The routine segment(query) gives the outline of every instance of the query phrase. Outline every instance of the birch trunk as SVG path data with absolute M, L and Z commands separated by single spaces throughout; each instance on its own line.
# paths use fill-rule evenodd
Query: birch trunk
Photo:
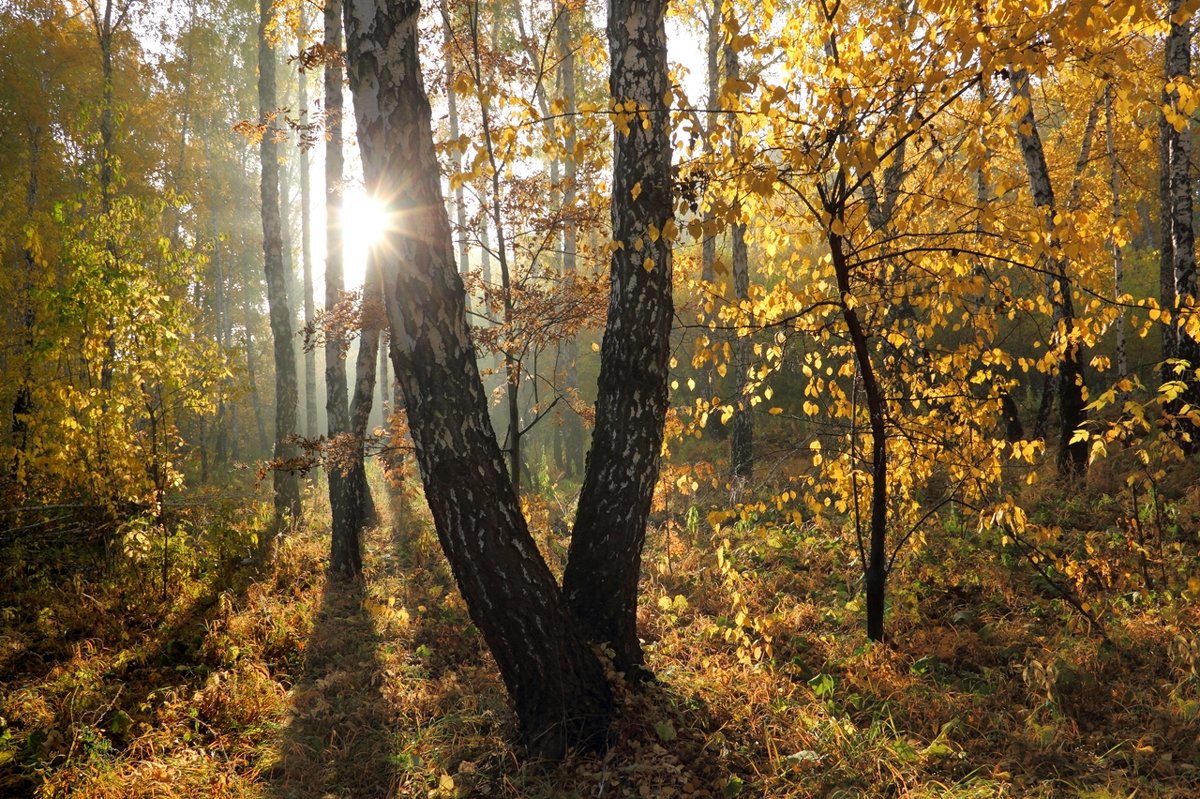
M 421 82 L 417 0 L 352 0 L 346 5 L 347 61 L 367 186 L 372 195 L 392 198 L 390 211 L 407 220 L 409 231 L 391 230 L 380 252 L 394 371 L 402 389 L 418 462 L 438 536 L 472 618 L 492 652 L 516 709 L 521 737 L 532 756 L 559 759 L 569 747 L 603 745 L 614 702 L 600 664 L 575 629 L 552 576 L 529 533 L 492 430 L 466 318 L 463 284 L 455 263 L 450 225 L 441 196 L 440 175 L 432 138 L 430 106 Z
M 335 58 L 326 60 L 324 67 L 324 90 L 326 146 L 324 178 L 326 197 L 326 231 L 325 310 L 330 313 L 340 303 L 344 289 L 344 255 L 342 223 L 344 166 L 342 125 L 343 107 L 343 72 L 340 62 Z M 331 533 L 330 568 L 332 573 L 343 578 L 353 578 L 361 573 L 360 521 L 354 465 L 353 461 L 332 464 L 327 468 L 331 511 Z M 329 440 L 353 434 L 347 396 L 348 388 L 342 337 L 327 332 L 325 354 L 326 409 Z M 324 42 L 326 49 L 337 55 L 342 52 L 342 0 L 326 0 L 323 15 Z M 352 441 L 351 447 L 354 452 L 362 446 L 359 441 Z
M 607 27 L 611 62 L 610 89 L 615 102 L 635 103 L 640 112 L 616 119 L 611 215 L 613 240 L 619 243 L 611 258 L 610 302 L 602 346 L 595 426 L 563 581 L 564 596 L 586 635 L 613 648 L 617 668 L 632 676 L 642 675 L 644 658 L 636 630 L 637 589 L 647 519 L 658 472 L 668 393 L 670 335 L 673 316 L 671 244 L 667 235 L 651 236 L 650 225 L 664 231 L 673 220 L 673 194 L 668 114 L 662 103 L 668 87 L 664 17 L 667 0 L 610 0 Z
M 288 305 L 288 277 L 284 264 L 279 192 L 280 181 L 277 148 L 273 135 L 271 119 L 277 108 L 275 80 L 276 74 L 274 50 L 267 37 L 267 27 L 272 15 L 272 0 L 259 0 L 258 58 L 259 62 L 258 94 L 260 118 L 268 127 L 260 142 L 261 179 L 260 183 L 265 271 L 276 375 L 274 458 L 276 462 L 273 471 L 275 514 L 276 524 L 298 520 L 300 513 L 300 497 L 297 473 L 291 469 L 289 461 L 297 456 L 296 446 L 288 440 L 296 433 L 298 394 L 296 380 L 292 318 Z

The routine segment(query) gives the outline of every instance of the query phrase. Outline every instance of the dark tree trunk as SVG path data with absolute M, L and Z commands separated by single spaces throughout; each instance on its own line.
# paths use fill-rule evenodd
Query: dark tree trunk
M 662 100 L 668 89 L 664 24 L 665 0 L 612 0 L 609 5 L 608 35 L 611 58 L 610 92 L 617 102 L 633 102 L 643 112 L 616 119 L 611 215 L 613 238 L 619 245 L 612 255 L 610 301 L 602 347 L 595 426 L 563 583 L 564 596 L 586 635 L 613 648 L 617 668 L 633 676 L 641 673 L 644 660 L 636 628 L 637 589 L 647 520 L 658 473 L 668 393 L 670 334 L 673 316 L 671 244 L 667 235 L 651 236 L 650 225 L 663 232 L 673 220 L 673 207 L 669 118 Z
M 376 364 L 381 362 L 376 357 L 380 349 L 382 329 L 386 323 L 386 312 L 383 305 L 383 288 L 378 253 L 370 253 L 363 290 L 361 326 L 355 372 L 356 376 L 350 412 L 351 431 L 354 436 L 356 450 L 350 476 L 354 484 L 354 517 L 359 529 L 378 523 L 379 516 L 366 479 L 364 457 L 364 448 L 373 401 L 373 393 L 376 382 Z M 387 393 L 385 387 L 381 386 L 381 397 Z
M 332 312 L 341 300 L 344 289 L 343 240 L 341 221 L 343 207 L 342 188 L 344 166 L 342 132 L 342 114 L 343 69 L 336 57 L 325 61 L 324 76 L 326 151 L 325 168 L 326 232 L 325 309 Z M 329 494 L 331 507 L 331 573 L 344 578 L 355 578 L 362 570 L 360 536 L 361 518 L 354 461 L 331 463 L 328 469 Z M 342 337 L 345 331 L 337 331 L 338 335 L 327 334 L 325 349 L 326 409 L 329 440 L 353 434 L 347 398 L 347 379 Z M 326 49 L 339 56 L 342 49 L 341 0 L 326 0 L 324 10 L 324 41 Z M 361 441 L 351 443 L 357 449 L 361 449 Z
M 13 406 L 11 428 L 15 453 L 11 477 L 18 482 L 23 481 L 30 418 L 34 410 L 32 389 L 33 383 L 33 360 L 36 316 L 35 305 L 35 287 L 38 268 L 34 251 L 28 242 L 22 252 L 23 276 L 23 287 L 21 299 L 22 359 L 21 376 Z M 29 171 L 26 189 L 26 217 L 32 222 L 37 203 L 42 129 L 38 126 L 30 126 L 28 130 L 29 136 Z
M 367 187 L 373 196 L 389 198 L 392 212 L 402 215 L 415 237 L 393 229 L 379 251 L 392 339 L 393 366 L 402 390 L 426 494 L 440 541 L 472 617 L 492 652 L 516 708 L 522 738 L 532 756 L 558 759 L 572 746 L 603 746 L 614 702 L 599 661 L 576 632 L 550 572 L 530 536 L 492 431 L 465 313 L 465 293 L 455 262 L 451 232 L 441 194 L 439 169 L 433 143 L 429 103 L 421 83 L 417 0 L 384 3 L 362 0 L 346 5 L 347 60 Z
M 1062 253 L 1055 218 L 1057 211 L 1054 193 L 1034 113 L 1027 72 L 1020 70 L 1012 74 L 1013 93 L 1023 105 L 1023 112 L 1018 124 L 1018 138 L 1030 183 L 1034 204 L 1041 214 L 1049 239 L 1050 255 L 1046 258 L 1047 292 L 1053 311 L 1052 321 L 1057 331 L 1052 338 L 1060 353 L 1056 381 L 1062 425 L 1057 464 L 1064 475 L 1077 478 L 1084 474 L 1087 466 L 1088 446 L 1086 441 L 1072 442 L 1073 434 L 1086 420 L 1082 363 L 1083 347 L 1073 331 L 1075 319 L 1067 259 Z M 1091 136 L 1090 130 L 1085 133 L 1085 148 Z
M 272 0 L 259 0 L 259 25 L 258 38 L 259 73 L 258 86 L 260 119 L 269 126 L 260 142 L 262 223 L 264 240 L 264 261 L 276 375 L 274 459 L 277 463 L 273 473 L 276 521 L 297 520 L 300 514 L 299 480 L 290 462 L 297 454 L 295 445 L 288 440 L 296 433 L 298 397 L 291 312 L 288 306 L 288 277 L 284 264 L 281 225 L 277 147 L 272 130 L 274 126 L 272 119 L 276 111 L 275 58 L 266 30 L 271 18 Z
M 1114 301 L 1119 302 L 1124 292 L 1124 269 L 1122 248 L 1115 237 L 1122 216 L 1121 205 L 1119 167 L 1115 147 L 1113 121 L 1113 102 L 1114 88 L 1111 81 L 1106 85 L 1104 99 L 1106 152 L 1108 156 L 1110 200 L 1111 204 L 1110 221 L 1112 226 L 1109 239 L 1109 243 L 1112 253 L 1114 288 Z M 1118 381 L 1128 378 L 1127 338 L 1127 322 L 1124 314 L 1120 314 L 1115 321 L 1116 331 L 1115 354 Z
M 1025 439 L 1024 427 L 1020 418 L 1019 408 L 1009 392 L 1004 391 L 1000 393 L 1001 414 L 1005 424 L 1005 439 L 1009 444 Z
M 1197 288 L 1191 171 L 1192 140 L 1189 119 L 1176 111 L 1174 120 L 1165 114 L 1160 123 L 1161 177 L 1160 182 L 1162 238 L 1160 270 L 1161 305 L 1171 313 L 1171 320 L 1163 329 L 1163 360 L 1179 359 L 1189 365 L 1179 376 L 1170 365 L 1164 365 L 1163 381 L 1182 379 L 1188 388 L 1169 410 L 1178 414 L 1185 405 L 1200 407 L 1200 383 L 1195 374 L 1200 365 L 1200 343 L 1186 331 L 1180 311 L 1195 301 Z M 1165 78 L 1168 83 L 1191 79 L 1191 43 L 1192 33 L 1190 20 L 1178 22 L 1174 19 L 1180 12 L 1183 0 L 1170 0 L 1167 11 L 1171 21 L 1165 51 Z M 1177 419 L 1184 448 L 1193 453 L 1200 447 L 1200 429 L 1193 423 Z M 1163 92 L 1163 107 L 1178 109 L 1179 91 Z
M 886 439 L 885 400 L 871 358 L 867 336 L 855 308 L 843 300 L 840 309 L 848 330 L 868 407 L 869 425 L 872 439 L 870 523 L 868 548 L 864 578 L 866 598 L 867 636 L 874 641 L 883 641 L 885 634 L 886 583 L 888 574 L 886 555 L 888 485 L 889 480 Z M 846 256 L 842 237 L 829 231 L 827 237 L 839 293 L 842 298 L 851 297 L 850 268 Z M 844 206 L 840 208 L 826 208 L 844 224 Z

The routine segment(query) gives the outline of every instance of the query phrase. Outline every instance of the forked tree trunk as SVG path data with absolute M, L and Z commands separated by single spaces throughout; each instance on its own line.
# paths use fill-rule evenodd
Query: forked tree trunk
M 492 430 L 466 318 L 463 283 L 456 267 L 451 232 L 441 193 L 439 168 L 433 143 L 430 106 L 421 84 L 418 26 L 419 0 L 354 0 L 345 7 L 348 69 L 367 186 L 373 196 L 390 198 L 390 211 L 407 220 L 404 230 L 391 230 L 380 250 L 395 373 L 401 385 L 418 462 L 437 533 L 472 618 L 493 653 L 516 710 L 522 739 L 534 757 L 560 758 L 570 746 L 603 746 L 614 702 L 599 661 L 576 632 L 554 580 L 529 533 Z
M 663 99 L 668 90 L 664 17 L 667 0 L 610 0 L 607 29 L 611 62 L 610 89 L 615 102 L 633 103 L 642 112 L 616 118 L 611 215 L 613 240 L 618 243 L 611 260 L 610 300 L 602 347 L 595 426 L 563 581 L 564 596 L 586 635 L 613 648 L 617 669 L 640 676 L 644 659 L 636 629 L 637 590 L 646 525 L 658 472 L 668 393 L 670 334 L 673 316 L 671 236 L 662 234 L 674 225 L 669 120 Z M 652 236 L 651 225 L 661 233 Z
M 273 338 L 276 379 L 274 457 L 277 465 L 273 471 L 275 514 L 277 524 L 287 519 L 297 520 L 300 514 L 300 494 L 297 473 L 289 468 L 289 461 L 297 456 L 296 446 L 288 440 L 296 433 L 298 396 L 292 318 L 288 305 L 288 277 L 284 265 L 279 192 L 279 165 L 271 118 L 276 111 L 276 75 L 274 50 L 267 36 L 267 28 L 272 16 L 272 0 L 259 0 L 258 58 L 259 62 L 258 94 L 260 118 L 268 127 L 260 141 L 261 179 L 260 185 L 264 246 L 264 266 L 266 277 L 271 330 Z

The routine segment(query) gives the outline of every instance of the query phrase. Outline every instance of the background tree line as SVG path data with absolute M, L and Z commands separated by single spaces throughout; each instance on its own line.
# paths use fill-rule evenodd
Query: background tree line
M 1192 10 L 1188 4 L 1072 3 L 1037 9 L 1022 3 L 675 2 L 537 2 L 341 3 L 192 1 L 162 10 L 127 0 L 3 7 L 0 142 L 5 316 L 0 407 L 12 409 L 0 459 L 8 536 L 46 527 L 119 539 L 137 518 L 161 533 L 164 595 L 176 513 L 211 486 L 243 486 L 241 464 L 272 483 L 273 524 L 254 545 L 268 559 L 278 533 L 307 522 L 303 486 L 328 493 L 332 574 L 361 577 L 363 529 L 379 519 L 367 481 L 368 455 L 411 460 L 468 613 L 496 659 L 530 753 L 558 759 L 570 748 L 603 746 L 616 707 L 606 663 L 633 682 L 650 676 L 637 624 L 641 557 L 657 494 L 695 495 L 705 481 L 725 497 L 704 510 L 715 535 L 772 511 L 788 525 L 843 524 L 854 532 L 847 560 L 861 577 L 868 638 L 887 639 L 888 575 L 944 519 L 966 517 L 1010 543 L 1098 630 L 1104 619 L 1082 596 L 1089 560 L 1028 513 L 1013 486 L 1039 481 L 1084 487 L 1096 459 L 1125 452 L 1164 471 L 1193 458 L 1200 424 L 1191 127 L 1198 100 L 1191 77 Z M 556 522 L 569 538 L 562 575 L 552 572 L 526 517 L 532 499 L 569 496 Z M 364 254 L 362 287 L 347 286 L 346 239 L 379 235 Z M 737 635 L 760 660 L 770 651 L 770 627 L 750 622 Z M 346 206 L 360 183 L 380 215 L 372 230 Z

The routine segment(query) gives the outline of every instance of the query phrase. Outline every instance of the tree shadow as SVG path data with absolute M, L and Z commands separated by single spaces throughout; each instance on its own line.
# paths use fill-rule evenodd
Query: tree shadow
M 279 759 L 265 776 L 270 796 L 280 799 L 325 799 L 329 797 L 354 797 L 358 799 L 391 796 L 394 783 L 388 707 L 380 690 L 386 675 L 377 655 L 381 640 L 367 607 L 363 581 L 340 581 L 329 578 L 305 648 L 304 666 L 293 691 L 290 713 L 279 746 Z

